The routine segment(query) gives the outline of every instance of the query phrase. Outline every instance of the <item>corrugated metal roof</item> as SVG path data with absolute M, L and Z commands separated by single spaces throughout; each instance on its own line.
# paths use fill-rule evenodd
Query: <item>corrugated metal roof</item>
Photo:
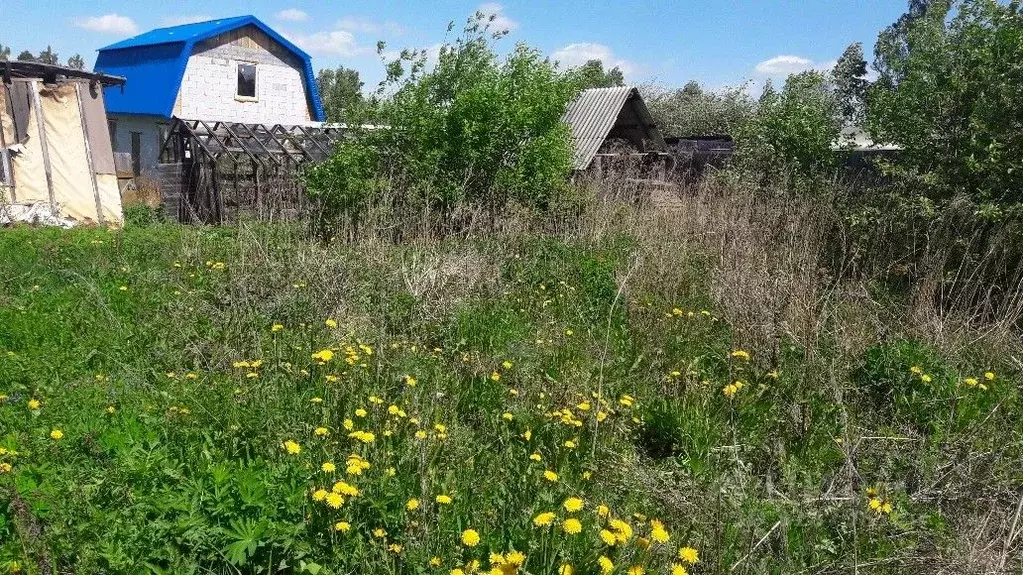
M 570 103 L 562 119 L 569 126 L 573 145 L 573 170 L 584 170 L 588 168 L 603 143 L 608 137 L 626 106 L 629 112 L 624 118 L 625 123 L 619 126 L 619 133 L 628 133 L 628 138 L 638 144 L 641 141 L 645 150 L 667 152 L 667 146 L 659 130 L 655 124 L 638 90 L 630 85 L 621 87 L 595 88 L 582 91 L 576 99 Z
M 573 169 L 582 170 L 587 168 L 614 125 L 623 106 L 635 88 L 628 86 L 622 87 L 600 88 L 583 90 L 575 100 L 570 103 L 562 119 L 569 126 L 573 145 Z
M 125 89 L 106 89 L 105 98 L 108 113 L 150 115 L 170 118 L 189 57 L 196 43 L 248 25 L 257 27 L 300 59 L 303 63 L 303 76 L 309 101 L 317 121 L 325 121 L 325 115 L 316 84 L 310 56 L 291 42 L 253 16 L 247 15 L 165 28 L 156 29 L 100 49 L 94 70 L 127 78 Z

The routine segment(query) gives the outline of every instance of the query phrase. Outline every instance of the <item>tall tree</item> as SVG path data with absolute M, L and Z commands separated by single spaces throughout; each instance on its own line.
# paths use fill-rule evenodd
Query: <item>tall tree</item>
M 6 46 L 0 43 L 0 61 L 4 61 L 9 59 L 11 52 L 10 46 Z
M 85 70 L 85 62 L 83 58 L 79 54 L 75 54 L 67 60 L 67 67 L 78 70 Z
M 867 77 L 867 64 L 864 57 L 862 44 L 858 42 L 849 45 L 837 62 L 832 71 L 832 80 L 834 84 L 840 112 L 845 122 L 849 125 L 859 126 L 864 122 L 866 111 L 866 97 L 869 84 Z
M 362 90 L 364 84 L 361 80 L 358 71 L 341 66 L 335 70 L 325 69 L 320 71 L 317 77 L 317 86 L 321 96 L 328 121 L 333 122 L 353 121 L 361 117 L 366 107 L 366 102 Z
M 37 58 L 38 62 L 46 64 L 57 65 L 60 63 L 59 58 L 57 53 L 53 52 L 52 47 L 48 45 L 44 51 L 40 52 Z
M 934 13 L 947 14 L 951 8 L 952 0 L 908 0 L 908 7 L 906 12 L 896 21 L 880 33 L 875 46 L 875 56 L 874 67 L 878 72 L 882 81 L 896 84 L 904 74 L 903 64 L 907 58 L 910 49 L 909 40 L 909 33 L 915 22 L 925 17 L 928 12 Z
M 575 70 L 579 82 L 582 89 L 593 88 L 618 87 L 625 85 L 624 76 L 623 72 L 617 66 L 605 71 L 603 62 L 598 59 L 591 59 Z
M 31 52 L 26 50 L 19 53 L 16 59 L 19 61 L 32 62 L 36 62 L 37 60 L 36 56 Z
M 1023 7 L 1018 1 L 960 0 L 953 6 L 947 1 L 933 2 L 922 12 L 912 10 L 880 35 L 877 52 L 881 76 L 871 89 L 868 124 L 873 139 L 898 144 L 903 148 L 897 166 L 907 182 L 915 183 L 915 193 L 924 193 L 939 201 L 965 193 L 977 203 L 1023 204 L 1023 127 Z M 891 41 L 893 29 L 898 29 L 899 41 Z

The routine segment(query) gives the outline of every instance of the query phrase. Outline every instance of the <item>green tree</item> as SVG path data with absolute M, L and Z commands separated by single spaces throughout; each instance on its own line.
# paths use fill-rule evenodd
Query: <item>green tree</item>
M 766 89 L 758 102 L 756 112 L 750 120 L 743 125 L 736 138 L 736 153 L 741 167 L 755 173 L 763 180 L 769 180 L 775 176 L 797 175 L 805 179 L 812 179 L 822 174 L 835 161 L 832 149 L 840 134 L 841 122 L 838 104 L 827 76 L 815 70 L 789 76 L 780 92 Z
M 562 73 L 538 51 L 519 44 L 504 60 L 499 59 L 491 42 L 504 34 L 491 31 L 486 19 L 478 15 L 468 21 L 463 34 L 455 42 L 441 47 L 435 66 L 428 70 L 425 52 L 405 51 L 387 66 L 388 75 L 379 92 L 388 97 L 379 104 L 379 120 L 387 129 L 356 131 L 329 161 L 311 170 L 307 180 L 309 192 L 324 204 L 343 207 L 338 212 L 325 214 L 324 223 L 330 225 L 347 220 L 356 222 L 367 205 L 389 200 L 398 212 L 430 213 L 441 230 L 459 229 L 461 223 L 454 213 L 457 207 L 466 205 L 482 207 L 493 219 L 511 200 L 534 209 L 545 209 L 566 186 L 572 154 L 568 131 L 561 118 L 578 89 L 573 75 Z M 353 174 L 358 181 L 339 182 Z
M 942 200 L 965 193 L 976 201 L 1018 204 L 1023 201 L 1023 116 L 1023 11 L 1018 1 L 1003 3 L 993 0 L 964 0 L 957 2 L 930 3 L 925 10 L 912 11 L 883 33 L 876 52 L 881 75 L 870 92 L 868 127 L 875 140 L 898 144 L 904 148 L 895 165 L 895 172 L 933 199 Z
M 841 115 L 848 125 L 858 126 L 864 123 L 866 112 L 866 100 L 867 92 L 870 83 L 867 79 L 867 63 L 864 58 L 862 44 L 857 42 L 849 45 L 837 62 L 831 73 Z
M 355 120 L 361 117 L 367 103 L 362 91 L 364 85 L 357 70 L 339 66 L 336 70 L 328 69 L 321 70 L 317 77 L 317 83 L 328 121 L 333 122 L 346 122 Z
M 59 65 L 59 57 L 57 53 L 53 52 L 51 46 L 48 45 L 44 51 L 40 52 L 36 60 L 41 63 L 55 65 Z
M 19 61 L 32 62 L 36 62 L 37 60 L 36 56 L 31 52 L 26 50 L 19 53 L 16 59 Z
M 5 61 L 9 59 L 11 52 L 10 46 L 6 46 L 0 43 L 0 61 Z
M 644 86 L 644 97 L 655 123 L 659 126 L 663 134 L 668 136 L 713 135 L 734 134 L 749 118 L 753 112 L 753 102 L 744 87 L 725 89 L 717 92 L 705 90 L 696 81 L 690 81 L 681 88 L 673 90 L 668 90 L 654 86 Z
M 605 70 L 603 62 L 598 59 L 591 59 L 574 70 L 579 82 L 580 89 L 595 88 L 618 87 L 625 86 L 624 75 L 618 66 Z
M 67 67 L 78 70 L 84 70 L 86 65 L 84 60 L 78 53 L 68 59 L 67 63 Z

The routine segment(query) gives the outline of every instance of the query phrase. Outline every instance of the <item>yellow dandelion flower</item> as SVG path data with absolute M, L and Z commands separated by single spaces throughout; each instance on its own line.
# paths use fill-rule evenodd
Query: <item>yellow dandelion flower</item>
M 434 556 L 429 561 L 429 565 L 432 567 L 439 567 L 442 563 L 442 561 L 440 557 Z
M 387 534 L 385 530 L 381 528 L 376 528 L 373 532 L 374 537 L 381 538 L 385 538 Z
M 493 371 L 489 377 L 491 380 L 495 382 L 500 380 L 501 376 L 499 372 L 495 371 Z
M 351 497 L 355 497 L 359 495 L 359 491 L 358 488 L 343 481 L 337 481 L 332 487 L 331 492 L 344 495 Z
M 334 319 L 330 318 L 327 318 L 324 323 L 326 327 L 333 329 L 337 328 L 337 323 Z
M 870 509 L 876 511 L 880 510 L 883 504 L 882 500 L 876 497 L 869 499 L 868 505 Z
M 881 508 L 881 512 L 885 514 L 891 514 L 893 510 L 893 507 L 890 502 L 885 502 L 882 506 Z
M 506 360 L 502 362 L 502 367 L 507 370 L 512 368 L 514 364 L 510 361 Z
M 545 470 L 543 473 L 544 478 L 548 481 L 553 483 L 558 481 L 559 477 L 557 473 L 551 470 Z
M 972 387 L 977 386 L 979 382 L 977 378 L 969 377 L 965 378 L 964 377 L 963 383 L 968 386 Z
M 582 524 L 578 519 L 570 518 L 565 520 L 562 524 L 562 528 L 566 533 L 571 534 L 578 534 L 582 529 Z
M 612 546 L 617 543 L 617 539 L 614 533 L 606 529 L 602 529 L 600 532 L 600 538 L 606 545 Z
M 698 550 L 692 547 L 687 546 L 680 549 L 678 553 L 679 558 L 683 561 L 690 564 L 694 564 L 699 562 L 699 554 Z
M 566 448 L 570 449 L 574 449 L 578 447 L 578 441 L 568 440 L 564 442 L 563 446 Z
M 650 540 L 644 537 L 638 537 L 636 543 L 637 547 L 641 549 L 645 549 L 649 548 L 650 544 Z
M 988 381 L 994 381 L 996 378 L 995 372 L 988 371 L 984 373 L 984 378 Z
M 54 440 L 59 440 L 63 438 L 64 434 L 61 430 L 57 429 L 53 429 L 50 433 L 49 436 Z
M 363 418 L 365 418 L 368 414 L 366 410 L 362 408 L 358 408 L 355 412 L 356 417 Z
M 273 324 L 270 330 L 274 333 L 278 332 L 284 329 L 284 326 L 281 324 Z
M 605 575 L 611 574 L 614 570 L 614 564 L 611 559 L 605 556 L 600 556 L 597 561 L 602 573 Z
M 410 387 L 415 387 L 417 384 L 417 380 L 416 378 L 409 375 L 405 375 L 404 378 L 406 385 Z
M 334 509 L 339 509 L 344 503 L 344 499 L 341 495 L 337 493 L 332 492 L 327 494 L 325 498 L 325 503 L 330 507 Z
M 335 523 L 333 527 L 335 531 L 345 533 L 349 531 L 351 527 L 350 523 L 344 521 L 340 521 Z
M 314 397 L 310 399 L 311 404 L 312 403 L 317 404 L 323 403 L 323 399 L 319 397 Z
M 321 466 L 321 470 L 326 473 L 333 473 L 336 469 L 335 465 L 331 462 L 324 462 Z
M 597 506 L 596 510 L 599 517 L 604 518 L 608 517 L 610 510 L 606 505 L 601 504 Z
M 479 544 L 480 540 L 480 536 L 478 532 L 473 529 L 467 529 L 462 532 L 461 537 L 461 541 L 464 546 L 470 547 L 474 547 Z
M 650 537 L 654 542 L 661 543 L 666 543 L 670 540 L 670 536 L 668 532 L 663 528 L 655 528 L 651 530 Z
M 323 427 L 319 427 L 314 430 L 314 435 L 319 436 L 321 437 L 326 436 L 329 434 L 329 430 L 327 428 Z
M 645 571 L 644 567 L 640 565 L 634 565 L 629 568 L 627 575 L 644 575 Z
M 542 457 L 540 453 L 534 452 L 529 457 L 530 460 L 536 461 L 538 462 L 542 460 Z
M 392 552 L 396 554 L 400 554 L 403 548 L 400 544 L 393 543 L 388 546 L 388 549 Z
M 507 421 L 511 421 L 514 419 L 514 415 L 512 413 L 506 412 L 501 415 L 503 420 Z
M 916 375 L 920 375 L 923 373 L 923 369 L 919 366 L 915 365 L 910 367 L 910 372 Z
M 114 406 L 109 406 L 106 408 L 106 412 L 110 414 L 114 414 L 116 411 L 116 407 Z
M 671 575 L 688 575 L 688 572 L 685 567 L 677 563 L 673 563 L 671 569 Z
M 552 512 L 543 512 L 534 517 L 533 522 L 535 526 L 539 527 L 543 527 L 552 524 L 555 518 L 555 514 Z
M 428 435 L 426 431 L 422 430 L 419 430 L 415 432 L 414 437 L 418 440 L 422 440 L 426 439 Z
M 507 553 L 505 557 L 506 563 L 511 565 L 517 567 L 521 566 L 526 560 L 526 556 L 521 552 L 513 550 Z
M 354 430 L 354 421 L 351 419 L 346 418 L 343 422 L 343 426 L 345 430 L 350 431 Z
M 324 500 L 329 493 L 324 489 L 320 488 L 312 493 L 312 499 L 318 502 Z
M 329 349 L 324 349 L 310 355 L 314 359 L 323 364 L 327 363 L 333 360 L 334 356 L 334 352 Z
M 929 383 L 932 381 L 932 377 L 928 374 L 924 374 L 920 376 L 921 381 L 925 383 Z
M 420 504 L 419 499 L 413 498 L 408 500 L 405 506 L 407 510 L 411 511 L 415 510 L 419 508 Z
M 454 568 L 450 571 L 449 575 L 465 575 L 464 571 L 460 568 Z
M 565 563 L 559 566 L 558 575 L 573 575 L 574 571 L 573 567 L 569 563 Z
M 12 464 L 5 462 L 0 462 L 0 473 L 7 473 L 11 472 L 12 468 Z
M 447 505 L 452 503 L 452 498 L 445 494 L 441 494 L 436 496 L 435 500 L 437 504 L 443 505 Z
M 730 357 L 745 360 L 750 360 L 750 354 L 744 350 L 738 349 L 731 352 Z
M 577 512 L 584 508 L 584 502 L 581 498 L 575 497 L 570 497 L 563 502 L 563 507 L 569 512 Z
M 499 566 L 505 563 L 505 557 L 499 553 L 491 552 L 489 556 L 489 561 L 492 566 Z

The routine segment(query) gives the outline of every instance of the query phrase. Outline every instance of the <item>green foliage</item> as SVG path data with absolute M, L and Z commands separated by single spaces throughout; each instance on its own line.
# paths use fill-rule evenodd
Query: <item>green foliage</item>
M 328 122 L 341 123 L 360 123 L 365 117 L 367 113 L 367 102 L 362 91 L 364 84 L 361 80 L 357 70 L 339 66 L 336 70 L 326 69 L 320 70 L 316 80 L 318 90 L 321 97 Z
M 831 148 L 838 141 L 841 125 L 837 102 L 827 78 L 819 72 L 805 72 L 789 76 L 781 92 L 766 89 L 758 102 L 755 115 L 740 128 L 736 142 L 737 159 L 742 167 L 761 179 L 794 175 L 806 178 L 826 172 L 835 160 Z
M 67 67 L 78 70 L 84 70 L 86 66 L 85 62 L 81 55 L 76 53 L 68 59 L 67 63 Z
M 374 163 L 377 177 L 386 181 L 393 209 L 406 212 L 424 210 L 436 215 L 442 227 L 457 229 L 462 223 L 451 219 L 457 206 L 477 206 L 494 218 L 510 201 L 543 211 L 563 192 L 570 167 L 571 151 L 567 128 L 560 119 L 576 90 L 572 77 L 560 72 L 537 51 L 520 45 L 500 62 L 490 42 L 503 34 L 490 32 L 481 15 L 467 23 L 463 37 L 441 48 L 435 68 L 426 71 L 426 54 L 407 51 L 388 65 L 389 77 L 382 89 L 391 91 L 390 98 L 380 103 L 379 122 L 387 128 L 358 132 L 331 162 L 315 169 L 309 179 L 309 189 L 319 197 L 352 195 L 352 189 L 361 186 L 367 165 Z M 367 204 L 332 200 L 327 204 L 347 210 L 360 209 Z M 377 188 L 370 186 L 368 204 L 384 202 Z M 340 183 L 350 173 L 356 174 L 351 184 Z
M 942 203 L 962 193 L 978 204 L 992 202 L 1003 205 L 1016 205 L 1023 201 L 1023 158 L 1016 152 L 1023 144 L 1023 133 L 1018 129 L 1023 119 L 1023 104 L 1018 87 L 1023 81 L 1023 9 L 1018 2 L 1003 3 L 992 0 L 965 0 L 957 2 L 913 2 L 908 13 L 880 35 L 876 49 L 876 65 L 882 74 L 870 92 L 869 128 L 875 140 L 896 143 L 904 148 L 894 163 L 894 174 L 914 190 Z
M 604 65 L 602 61 L 598 59 L 592 59 L 573 70 L 577 80 L 580 89 L 597 88 L 617 87 L 625 85 L 623 72 L 616 66 L 607 70 L 604 69 Z
M 0 61 L 4 61 L 9 59 L 11 52 L 11 47 L 0 44 Z
M 644 87 L 643 94 L 647 105 L 655 122 L 665 136 L 711 135 L 716 134 L 732 135 L 738 133 L 754 113 L 754 104 L 744 87 L 734 88 L 727 88 L 719 92 L 705 90 L 696 81 L 690 81 L 684 87 L 672 90 L 653 86 Z
M 858 42 L 849 45 L 837 62 L 831 73 L 833 83 L 841 115 L 847 125 L 859 126 L 865 122 L 867 104 L 866 97 L 870 83 L 867 79 L 867 64 L 864 58 L 862 44 Z

